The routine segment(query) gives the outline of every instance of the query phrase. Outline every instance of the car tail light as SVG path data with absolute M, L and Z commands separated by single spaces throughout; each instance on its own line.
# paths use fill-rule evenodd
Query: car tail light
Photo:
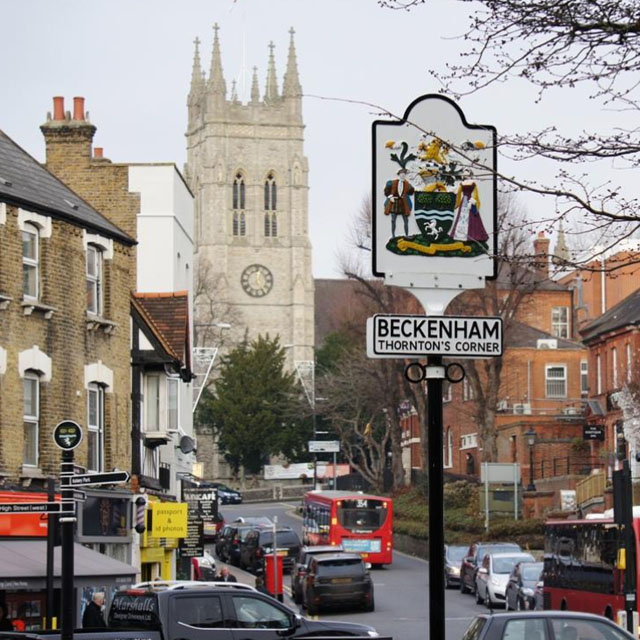
M 256 558 L 261 558 L 263 555 L 262 549 L 258 548 L 256 551 L 255 556 L 256 554 Z

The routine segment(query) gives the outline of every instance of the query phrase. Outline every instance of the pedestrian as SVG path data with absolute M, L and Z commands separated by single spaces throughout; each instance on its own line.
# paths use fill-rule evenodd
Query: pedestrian
M 5 603 L 0 603 L 0 631 L 15 631 L 14 627 L 11 621 L 7 616 L 7 609 Z
M 225 582 L 237 582 L 236 577 L 231 573 L 227 567 L 223 567 L 220 572 L 220 573 L 215 579 L 216 581 Z
M 97 592 L 92 595 L 92 600 L 85 609 L 82 620 L 82 624 L 83 628 L 104 628 L 107 626 L 103 617 L 102 610 L 105 600 L 105 596 L 103 592 Z
M 265 584 L 265 580 L 262 571 L 257 573 L 255 580 L 255 586 L 256 590 L 267 595 L 272 596 L 272 595 L 267 588 Z

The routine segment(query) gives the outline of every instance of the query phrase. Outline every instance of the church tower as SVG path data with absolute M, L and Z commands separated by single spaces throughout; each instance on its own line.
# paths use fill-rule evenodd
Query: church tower
M 298 75 L 293 29 L 291 29 L 287 64 L 281 91 L 278 85 L 273 42 L 269 46 L 266 79 L 262 96 L 255 66 L 249 102 L 243 104 L 239 99 L 234 81 L 228 93 L 223 69 L 217 23 L 208 78 L 201 67 L 199 42 L 196 38 L 190 91 L 188 97 L 187 162 L 185 173 L 196 200 L 195 229 L 198 273 L 207 273 L 219 306 L 229 306 L 231 320 L 214 318 L 232 324 L 232 335 L 241 337 L 246 327 L 250 340 L 261 334 L 279 335 L 281 345 L 287 345 L 288 366 L 293 370 L 295 362 L 313 360 L 314 330 L 314 286 L 308 224 L 308 164 L 303 148 L 302 91 Z M 196 309 L 196 323 L 212 322 L 205 309 Z

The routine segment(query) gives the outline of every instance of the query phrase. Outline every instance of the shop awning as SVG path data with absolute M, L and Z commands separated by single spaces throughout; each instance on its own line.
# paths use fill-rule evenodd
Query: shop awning
M 46 540 L 5 540 L 0 540 L 0 589 L 44 589 L 46 585 Z M 74 543 L 74 583 L 76 587 L 107 585 L 117 586 L 130 584 L 135 581 L 137 571 L 133 566 L 92 550 L 80 544 Z M 54 550 L 54 586 L 59 589 L 60 583 L 61 549 L 58 545 Z

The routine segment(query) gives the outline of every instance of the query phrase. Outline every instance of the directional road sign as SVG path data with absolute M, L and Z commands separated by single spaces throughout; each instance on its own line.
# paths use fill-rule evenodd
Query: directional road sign
M 433 355 L 478 358 L 501 356 L 503 349 L 502 319 L 500 317 L 397 315 L 379 314 L 367 319 L 367 355 L 372 358 L 387 358 L 422 357 Z
M 0 504 L 0 515 L 19 514 L 48 513 L 73 513 L 75 510 L 75 503 L 71 502 L 38 502 L 34 503 L 4 503 Z
M 334 453 L 340 451 L 340 441 L 312 441 L 308 441 L 309 452 L 316 453 Z
M 83 502 L 86 500 L 87 496 L 86 492 L 79 490 L 66 490 L 71 493 L 70 497 L 75 501 L 79 501 Z
M 72 487 L 92 485 L 124 483 L 128 481 L 130 477 L 129 473 L 125 471 L 117 471 L 119 472 L 100 473 L 69 476 L 61 476 L 61 487 Z

